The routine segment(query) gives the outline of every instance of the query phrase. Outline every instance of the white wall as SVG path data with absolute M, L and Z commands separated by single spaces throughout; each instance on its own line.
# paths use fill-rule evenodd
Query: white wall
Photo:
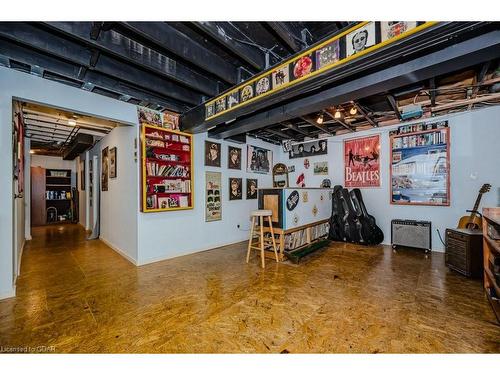
M 363 198 L 370 214 L 374 215 L 385 236 L 384 243 L 390 244 L 390 223 L 393 218 L 406 219 L 431 220 L 433 229 L 432 244 L 434 251 L 444 251 L 436 231 L 437 227 L 443 236 L 445 228 L 455 228 L 459 218 L 466 214 L 464 210 L 472 208 L 480 187 L 485 183 L 493 184 L 492 191 L 483 196 L 481 207 L 500 206 L 500 175 L 499 171 L 500 159 L 500 106 L 484 109 L 427 119 L 429 122 L 442 119 L 449 119 L 451 145 L 450 154 L 450 163 L 451 205 L 447 207 L 413 206 L 399 206 L 390 204 L 389 136 L 388 132 L 398 126 L 388 127 L 335 137 L 328 138 L 328 156 L 309 157 L 311 167 L 306 170 L 303 164 L 305 158 L 289 159 L 287 154 L 280 152 L 281 162 L 287 165 L 295 165 L 295 173 L 290 174 L 290 182 L 294 187 L 297 176 L 304 171 L 306 186 L 313 187 L 319 186 L 322 180 L 327 177 L 332 180 L 332 187 L 337 184 L 343 185 L 343 139 L 381 133 L 381 188 L 362 189 Z M 313 162 L 325 160 L 329 161 L 329 176 L 313 176 Z
M 267 187 L 272 187 L 272 175 L 246 173 L 246 145 L 216 140 L 211 140 L 222 143 L 221 168 L 204 166 L 204 142 L 207 138 L 206 133 L 194 135 L 194 210 L 153 213 L 139 213 L 139 263 L 142 264 L 158 260 L 165 259 L 196 252 L 248 239 L 248 230 L 250 226 L 249 217 L 251 211 L 257 209 L 257 200 L 246 200 L 246 178 L 256 178 L 260 188 Z M 211 171 L 222 172 L 222 221 L 205 222 L 205 171 Z M 228 145 L 242 148 L 242 167 L 241 171 L 227 169 L 227 155 Z M 240 201 L 229 201 L 228 177 L 241 177 L 243 181 L 243 189 L 244 199 Z M 247 142 L 273 151 L 273 158 L 277 157 L 280 147 L 247 137 Z M 241 228 L 236 228 L 239 223 Z
M 15 289 L 13 284 L 14 240 L 13 236 L 14 230 L 13 212 L 14 208 L 12 176 L 12 99 L 24 100 L 112 120 L 137 126 L 137 115 L 135 106 L 116 100 L 17 71 L 0 66 L 0 148 L 2 155 L 0 159 L 0 218 L 0 298 L 14 295 Z M 121 227 L 119 218 L 116 222 L 116 226 L 131 243 L 137 238 L 137 227 Z M 138 196 L 129 198 L 133 203 L 138 201 Z
M 89 154 L 100 156 L 103 149 L 108 147 L 108 153 L 110 148 L 117 147 L 117 178 L 108 178 L 108 191 L 101 191 L 100 202 L 100 239 L 133 262 L 137 263 L 138 256 L 137 251 L 138 245 L 137 228 L 138 224 L 139 198 L 138 164 L 134 159 L 134 140 L 137 135 L 137 127 L 129 126 L 121 126 L 114 129 L 90 150 Z M 96 174 L 94 165 L 94 181 L 100 178 L 100 174 Z

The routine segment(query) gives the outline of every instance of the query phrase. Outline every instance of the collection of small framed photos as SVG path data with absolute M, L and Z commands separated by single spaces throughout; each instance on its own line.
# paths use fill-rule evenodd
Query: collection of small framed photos
M 206 197 L 206 222 L 222 220 L 222 172 L 205 171 Z M 272 164 L 272 151 L 257 146 L 247 145 L 247 173 L 254 173 L 269 174 Z M 251 200 L 257 199 L 258 179 L 252 178 L 246 178 L 246 186 L 244 186 L 244 179 L 239 177 L 228 177 L 228 186 L 229 200 L 234 201 L 246 199 Z M 205 151 L 204 164 L 208 167 L 221 167 L 221 144 L 207 140 L 205 143 Z M 242 149 L 238 147 L 228 146 L 227 151 L 227 168 L 231 170 L 242 170 Z
M 430 22 L 386 21 L 388 22 L 361 22 L 345 32 L 335 36 L 274 68 L 260 75 L 245 82 L 224 94 L 205 104 L 205 116 L 206 120 L 244 105 L 327 70 L 348 61 L 355 59 L 364 54 L 384 45 L 395 41 L 415 31 L 416 28 L 423 29 L 434 24 Z

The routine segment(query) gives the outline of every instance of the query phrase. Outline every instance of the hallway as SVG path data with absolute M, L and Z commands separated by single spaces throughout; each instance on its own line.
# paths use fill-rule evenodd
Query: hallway
M 485 297 L 479 280 L 467 280 L 445 268 L 443 254 L 435 253 L 427 259 L 419 252 L 410 251 L 394 253 L 387 247 L 362 247 L 346 244 L 334 244 L 299 266 L 268 261 L 265 270 L 260 269 L 257 257 L 245 264 L 246 243 L 234 245 L 138 267 L 133 265 L 100 241 L 86 241 L 82 227 L 76 224 L 33 228 L 33 239 L 25 247 L 16 298 L 0 301 L 0 345 L 3 351 L 12 347 L 49 347 L 44 351 L 69 352 L 244 352 L 252 353 L 351 352 L 385 353 L 390 352 L 498 352 L 500 348 L 500 329 Z

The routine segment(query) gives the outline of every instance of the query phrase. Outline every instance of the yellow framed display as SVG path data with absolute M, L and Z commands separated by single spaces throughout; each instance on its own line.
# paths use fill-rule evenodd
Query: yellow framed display
M 194 206 L 193 139 L 191 134 L 150 125 L 143 124 L 141 128 L 141 211 L 146 213 L 192 209 Z
M 412 25 L 401 29 L 396 33 L 390 33 L 385 37 L 381 35 L 383 28 L 382 23 L 388 22 L 364 21 L 320 43 L 285 61 L 281 64 L 253 77 L 205 103 L 205 120 L 211 120 L 226 113 L 272 94 L 322 73 L 359 58 L 365 55 L 438 24 L 436 21 L 414 22 L 405 22 Z M 344 51 L 348 36 L 359 30 L 370 26 L 374 29 L 377 36 L 375 43 L 355 53 L 349 55 Z M 340 43 L 335 47 L 339 49 L 337 57 L 325 64 L 314 63 L 314 56 L 324 48 L 332 45 L 332 43 Z M 292 75 L 295 65 L 308 57 L 307 69 L 294 78 Z M 285 71 L 282 75 L 282 81 L 278 86 L 271 78 L 279 71 Z M 266 85 L 257 86 L 261 80 L 267 78 Z M 342 42 L 343 48 L 339 47 Z M 256 89 L 252 90 L 255 84 Z M 261 88 L 260 92 L 257 87 Z

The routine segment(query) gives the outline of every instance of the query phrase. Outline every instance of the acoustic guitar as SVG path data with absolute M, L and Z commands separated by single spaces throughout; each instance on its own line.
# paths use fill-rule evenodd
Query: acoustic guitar
M 470 212 L 470 215 L 466 216 L 462 216 L 459 221 L 458 226 L 459 229 L 482 229 L 482 221 L 481 216 L 478 212 L 479 205 L 483 194 L 488 192 L 492 186 L 489 184 L 484 184 L 479 191 L 479 192 L 472 210 L 468 210 L 465 212 Z

